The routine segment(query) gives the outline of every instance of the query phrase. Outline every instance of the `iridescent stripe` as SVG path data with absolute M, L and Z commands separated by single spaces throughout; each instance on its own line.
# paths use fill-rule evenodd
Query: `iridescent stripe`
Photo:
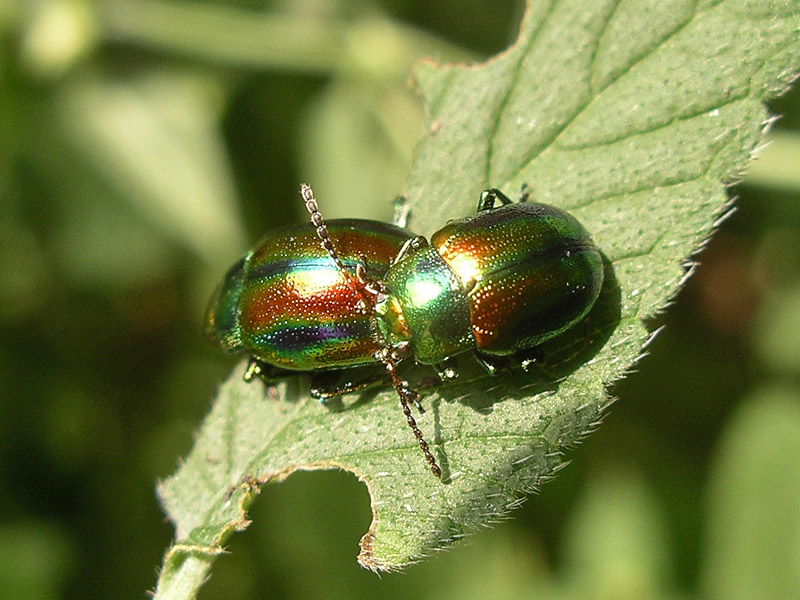
M 247 267 L 247 277 L 240 301 L 240 322 L 243 340 L 249 351 L 266 362 L 291 369 L 305 370 L 364 364 L 374 361 L 373 354 L 380 348 L 372 334 L 373 325 L 370 316 L 359 314 L 357 307 L 360 297 L 345 279 L 321 245 L 312 226 L 303 226 L 279 231 L 267 236 L 253 252 Z M 339 256 L 351 273 L 355 273 L 363 253 L 366 259 L 368 273 L 381 279 L 401 247 L 411 234 L 393 226 L 373 221 L 341 220 L 328 222 L 328 231 Z
M 510 354 L 521 348 L 534 346 L 563 331 L 583 317 L 596 298 L 602 279 L 602 259 L 586 231 L 574 217 L 552 207 L 534 204 L 518 205 L 483 212 L 474 217 L 452 222 L 434 235 L 431 242 L 460 278 L 471 299 L 470 318 L 476 346 L 487 353 Z

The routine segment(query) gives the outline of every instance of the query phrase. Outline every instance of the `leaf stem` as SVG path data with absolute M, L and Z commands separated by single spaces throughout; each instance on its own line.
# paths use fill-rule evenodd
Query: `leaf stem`
M 199 548 L 193 548 L 180 544 L 173 544 L 165 556 L 162 570 L 160 571 L 154 595 L 154 600 L 190 600 L 195 598 L 217 556 L 220 552 L 204 552 Z

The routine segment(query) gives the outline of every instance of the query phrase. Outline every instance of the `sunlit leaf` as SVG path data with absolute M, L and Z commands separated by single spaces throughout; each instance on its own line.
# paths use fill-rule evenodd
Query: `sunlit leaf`
M 360 564 L 373 569 L 394 570 L 446 547 L 478 527 L 505 514 L 563 464 L 564 451 L 596 426 L 609 400 L 605 386 L 624 375 L 642 351 L 650 335 L 644 322 L 667 304 L 688 274 L 687 265 L 727 208 L 724 182 L 734 180 L 760 139 L 767 116 L 762 101 L 785 89 L 800 64 L 800 2 L 662 2 L 573 0 L 531 3 L 518 40 L 510 50 L 481 66 L 421 67 L 416 76 L 429 110 L 430 128 L 417 150 L 406 190 L 411 204 L 411 229 L 427 236 L 447 220 L 472 213 L 482 188 L 498 186 L 512 196 L 526 182 L 536 199 L 569 209 L 587 226 L 607 259 L 606 285 L 584 331 L 561 336 L 545 347 L 549 367 L 534 375 L 476 379 L 437 389 L 423 398 L 428 411 L 418 421 L 445 473 L 441 482 L 428 473 L 391 390 L 345 398 L 343 410 L 330 411 L 309 400 L 304 380 L 293 380 L 271 388 L 243 384 L 239 368 L 223 387 L 183 467 L 159 487 L 162 502 L 177 531 L 177 541 L 167 554 L 158 597 L 185 597 L 175 590 L 195 590 L 230 532 L 247 526 L 244 510 L 261 484 L 300 469 L 340 467 L 355 472 L 367 485 L 372 498 L 373 524 L 361 542 Z

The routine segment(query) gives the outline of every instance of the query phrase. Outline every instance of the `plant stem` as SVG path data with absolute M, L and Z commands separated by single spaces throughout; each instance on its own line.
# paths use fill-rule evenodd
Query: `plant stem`
M 199 548 L 193 550 L 185 546 L 173 545 L 168 551 L 165 557 L 162 569 L 159 574 L 154 595 L 154 600 L 190 600 L 195 598 L 217 556 L 221 552 L 202 552 Z

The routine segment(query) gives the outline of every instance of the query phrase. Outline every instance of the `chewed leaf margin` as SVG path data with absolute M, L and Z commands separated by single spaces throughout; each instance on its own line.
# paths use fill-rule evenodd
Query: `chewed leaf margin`
M 551 341 L 541 373 L 492 379 L 481 376 L 431 390 L 423 399 L 428 412 L 417 419 L 446 475 L 441 482 L 430 476 L 405 425 L 392 390 L 372 391 L 344 398 L 341 406 L 329 410 L 310 400 L 302 377 L 271 386 L 241 382 L 241 366 L 223 386 L 184 466 L 158 488 L 162 502 L 177 531 L 178 543 L 165 558 L 164 585 L 206 571 L 230 532 L 247 525 L 245 510 L 263 482 L 282 478 L 296 469 L 342 468 L 356 473 L 369 487 L 374 521 L 363 540 L 359 562 L 374 570 L 394 570 L 448 546 L 476 528 L 505 514 L 564 464 L 564 452 L 594 428 L 609 400 L 606 388 L 636 362 L 651 336 L 644 323 L 670 302 L 688 275 L 689 263 L 729 206 L 724 183 L 734 180 L 761 139 L 768 117 L 762 101 L 786 89 L 800 65 L 800 4 L 795 0 L 780 5 L 730 0 L 711 2 L 530 2 L 518 40 L 508 51 L 480 66 L 421 67 L 417 80 L 430 109 L 431 127 L 418 148 L 406 190 L 411 206 L 411 229 L 427 236 L 446 220 L 473 213 L 481 189 L 498 186 L 510 195 L 527 183 L 535 199 L 568 209 L 587 227 L 606 258 L 607 285 L 585 328 Z

